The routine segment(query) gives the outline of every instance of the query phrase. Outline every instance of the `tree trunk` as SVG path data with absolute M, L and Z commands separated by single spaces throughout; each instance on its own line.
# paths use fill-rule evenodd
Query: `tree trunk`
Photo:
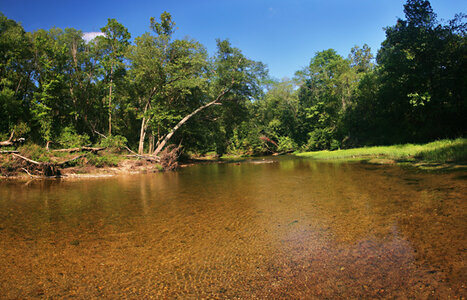
M 141 126 L 139 144 L 138 149 L 138 153 L 139 155 L 143 155 L 144 149 L 144 143 L 146 132 L 149 122 L 150 119 L 145 117 L 146 114 L 150 104 L 150 102 L 148 101 L 145 106 L 144 110 L 143 115 Z
M 143 117 L 141 126 L 139 144 L 138 149 L 138 153 L 139 155 L 143 155 L 144 149 L 144 143 L 146 131 L 147 125 L 147 121 L 145 117 Z
M 149 136 L 149 149 L 148 153 L 152 153 L 154 149 L 154 145 L 155 139 L 154 134 L 152 131 L 151 134 Z
M 109 96 L 109 117 L 108 122 L 109 132 L 109 136 L 111 136 L 112 124 L 111 125 L 112 115 L 112 95 L 113 77 L 113 67 L 111 67 L 110 78 Z

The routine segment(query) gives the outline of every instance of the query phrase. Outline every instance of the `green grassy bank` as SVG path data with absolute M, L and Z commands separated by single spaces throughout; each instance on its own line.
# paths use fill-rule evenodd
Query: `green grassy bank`
M 459 138 L 452 140 L 445 139 L 425 144 L 409 144 L 386 146 L 380 146 L 357 148 L 343 150 L 329 151 L 322 151 L 298 153 L 295 155 L 303 157 L 308 157 L 318 159 L 350 159 L 359 158 L 363 159 L 368 158 L 383 158 L 398 161 L 417 161 L 441 163 L 447 163 L 452 162 L 459 163 L 463 163 L 467 162 L 467 138 Z

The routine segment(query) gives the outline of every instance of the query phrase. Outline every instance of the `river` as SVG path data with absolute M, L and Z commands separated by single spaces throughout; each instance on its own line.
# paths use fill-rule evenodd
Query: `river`
M 397 166 L 377 166 L 359 163 L 325 162 L 289 157 L 278 157 L 250 162 L 194 165 L 175 172 L 121 176 L 100 179 L 11 181 L 0 181 L 0 298 L 46 298 L 73 297 L 197 299 L 201 298 L 234 299 L 272 299 L 427 298 L 441 299 L 466 297 L 467 174 L 463 171 L 437 174 L 403 169 Z

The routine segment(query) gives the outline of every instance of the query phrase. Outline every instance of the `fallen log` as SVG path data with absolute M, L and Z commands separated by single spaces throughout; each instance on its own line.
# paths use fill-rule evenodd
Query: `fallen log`
M 52 150 L 52 152 L 67 152 L 71 153 L 76 152 L 91 152 L 95 154 L 98 152 L 107 149 L 104 147 L 75 147 L 77 148 L 60 149 Z
M 134 155 L 126 155 L 126 157 L 134 157 L 147 160 L 150 161 L 158 162 L 160 161 L 160 157 L 154 156 L 141 155 L 137 154 L 132 154 Z

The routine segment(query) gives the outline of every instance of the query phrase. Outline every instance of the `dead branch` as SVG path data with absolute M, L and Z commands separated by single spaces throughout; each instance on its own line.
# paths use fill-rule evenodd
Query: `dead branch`
M 129 151 L 129 152 L 134 154 L 135 155 L 137 156 L 140 155 L 130 149 L 129 147 L 125 145 L 124 148 Z
M 104 138 L 107 138 L 107 136 L 97 131 L 93 128 L 93 132 L 100 136 Z
M 6 154 L 19 153 L 19 151 L 15 150 L 2 150 L 1 149 L 0 154 Z
M 22 143 L 26 140 L 24 138 L 14 139 L 13 139 L 15 132 L 14 130 L 13 130 L 8 140 L 4 141 L 0 141 L 0 147 L 3 147 L 14 146 L 18 144 Z
M 32 178 L 37 177 L 33 175 L 26 169 L 26 168 L 20 168 L 23 170 Z

